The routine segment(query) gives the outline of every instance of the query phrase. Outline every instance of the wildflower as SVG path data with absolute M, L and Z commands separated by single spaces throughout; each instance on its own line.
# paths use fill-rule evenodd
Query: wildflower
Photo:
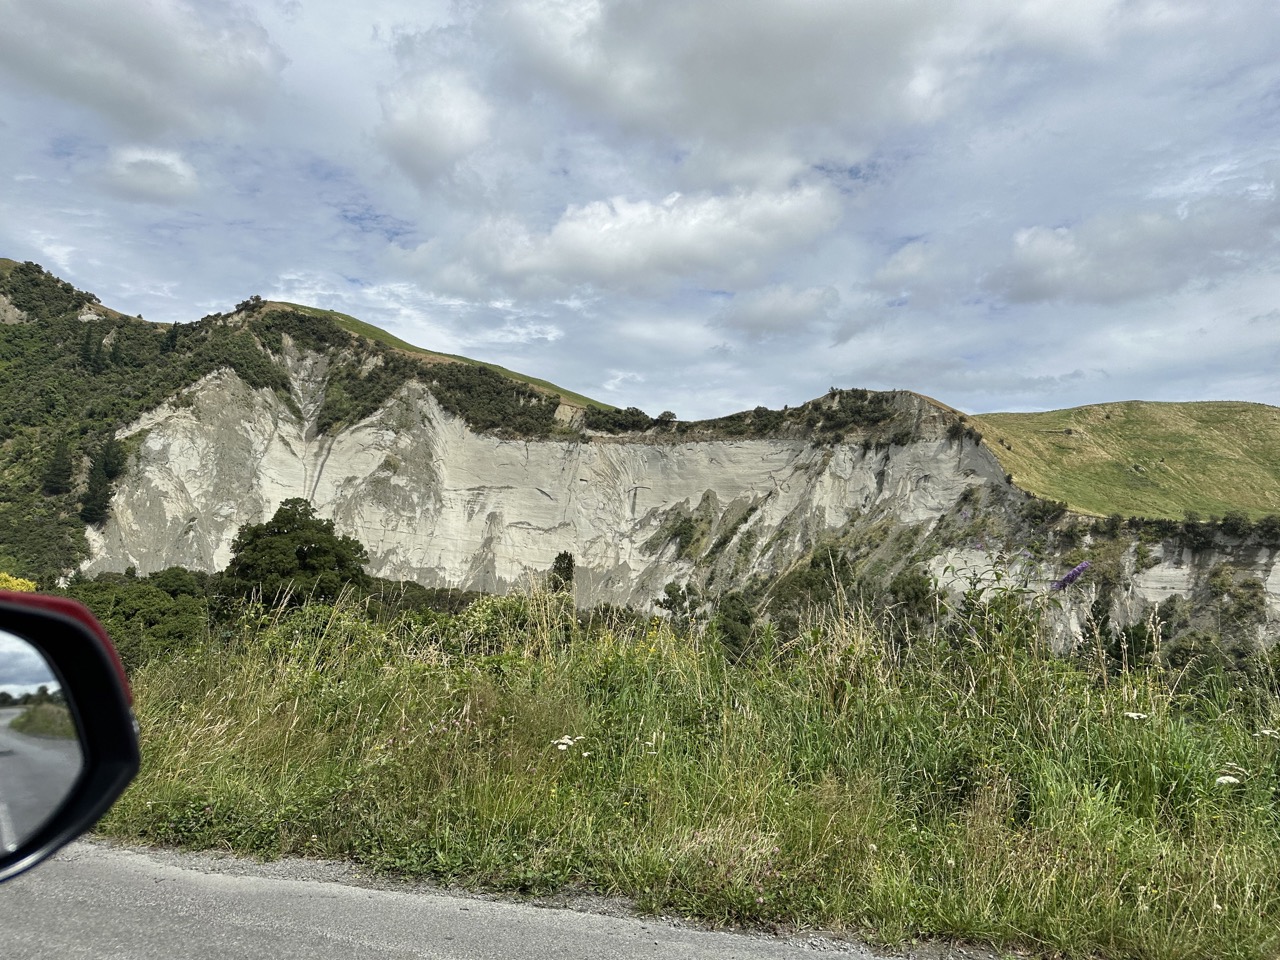
M 585 739 L 582 735 L 576 737 L 569 735 L 565 735 L 552 743 L 561 752 L 567 751 L 571 747 Z
M 1071 570 L 1059 580 L 1053 582 L 1050 586 L 1050 591 L 1059 591 L 1074 583 L 1091 565 L 1089 561 L 1083 561 Z
M 1256 738 L 1264 736 L 1274 738 L 1280 738 L 1280 731 L 1272 729 L 1263 729 L 1253 735 Z
M 1148 714 L 1137 712 L 1124 712 L 1123 716 L 1129 719 L 1136 720 L 1144 720 L 1148 718 Z
M 1230 785 L 1239 784 L 1241 781 L 1235 776 L 1223 774 L 1217 777 L 1215 781 L 1216 785 Z

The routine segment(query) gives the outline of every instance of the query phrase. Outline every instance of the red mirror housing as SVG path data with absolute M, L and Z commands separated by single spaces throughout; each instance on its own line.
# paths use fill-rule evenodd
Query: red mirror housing
M 10 878 L 42 861 L 93 825 L 119 797 L 138 771 L 140 759 L 136 725 L 131 708 L 132 698 L 123 667 L 105 631 L 84 606 L 70 599 L 45 595 L 0 591 L 0 629 L 26 641 L 40 653 L 56 674 L 75 724 L 83 759 L 81 771 L 69 791 L 47 818 L 12 850 L 0 852 L 0 881 Z

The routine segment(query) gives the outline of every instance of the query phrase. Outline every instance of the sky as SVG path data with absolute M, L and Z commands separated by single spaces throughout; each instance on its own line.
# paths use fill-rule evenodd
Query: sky
M 1280 5 L 1273 0 L 674 0 L 260 0 L 0 0 L 0 256 L 35 261 L 118 309 L 160 322 L 191 321 L 256 294 L 344 311 L 424 347 L 501 364 L 606 402 L 692 419 L 805 402 L 834 386 L 917 390 L 968 412 L 1050 409 L 1111 400 L 1248 400 L 1280 405 L 1280 57 Z
M 15 696 L 36 692 L 40 686 L 46 686 L 49 692 L 55 692 L 61 687 L 42 655 L 28 642 L 9 632 L 0 629 L 0 691 Z

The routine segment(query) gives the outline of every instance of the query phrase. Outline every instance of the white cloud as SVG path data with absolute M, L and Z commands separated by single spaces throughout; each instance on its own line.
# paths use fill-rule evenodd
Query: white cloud
M 427 189 L 459 160 L 487 140 L 493 111 L 483 96 L 473 88 L 463 76 L 454 71 L 405 77 L 382 92 L 381 103 L 383 120 L 378 132 L 378 140 L 396 164 L 420 188 Z
M 618 198 L 569 207 L 549 231 L 536 235 L 511 220 L 492 220 L 469 239 L 471 262 L 485 267 L 498 277 L 562 285 L 584 284 L 621 291 L 657 291 L 684 280 L 710 284 L 748 281 L 762 272 L 782 252 L 807 245 L 835 227 L 840 211 L 829 191 L 819 187 L 802 187 L 782 192 L 742 192 L 727 196 L 708 195 L 687 197 L 675 192 L 659 202 Z
M 0 64 L 14 77 L 52 95 L 89 108 L 131 136 L 152 138 L 169 133 L 210 133 L 229 117 L 243 117 L 269 96 L 286 61 L 259 24 L 242 8 L 219 2 L 195 4 L 174 0 L 6 0 L 0 6 L 4 27 L 0 34 Z
M 173 151 L 133 147 L 115 150 L 106 173 L 106 180 L 113 190 L 125 198 L 162 203 L 173 203 L 190 197 L 199 187 L 198 177 L 193 167 L 179 154 Z
M 636 372 L 616 370 L 610 369 L 608 373 L 608 378 L 600 385 L 605 391 L 615 392 L 622 388 L 628 383 L 643 383 L 645 378 Z

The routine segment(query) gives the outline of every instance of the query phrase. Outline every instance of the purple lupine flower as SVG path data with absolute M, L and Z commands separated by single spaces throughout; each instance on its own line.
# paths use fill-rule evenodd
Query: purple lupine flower
M 1049 588 L 1053 591 L 1059 591 L 1074 583 L 1091 565 L 1089 561 L 1084 561 L 1072 569 L 1061 579 L 1053 582 Z

